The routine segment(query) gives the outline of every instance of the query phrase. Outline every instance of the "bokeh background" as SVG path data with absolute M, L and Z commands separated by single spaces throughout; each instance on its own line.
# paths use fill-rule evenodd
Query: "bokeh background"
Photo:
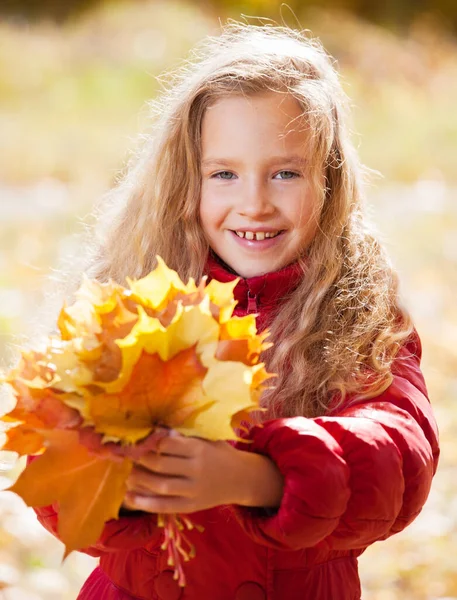
M 30 334 L 48 300 L 46 295 L 62 271 L 71 271 L 84 243 L 80 234 L 85 224 L 91 224 L 93 206 L 113 184 L 146 122 L 146 102 L 161 89 L 156 76 L 174 67 L 205 34 L 217 35 L 221 22 L 244 15 L 267 17 L 281 24 L 312 30 L 338 62 L 345 88 L 352 100 L 354 138 L 365 164 L 379 172 L 367 189 L 368 209 L 402 277 L 402 294 L 415 319 L 424 347 L 423 367 L 441 431 L 443 455 L 429 500 L 420 517 L 404 532 L 369 549 L 360 561 L 365 600 L 457 600 L 457 438 L 457 302 L 457 180 L 456 157 L 457 127 L 457 4 L 452 0 L 384 0 L 289 1 L 287 8 L 274 0 L 180 2 L 176 1 L 3 0 L 0 10 L 0 362 L 5 367 L 13 360 L 19 344 Z M 38 525 L 33 512 L 10 492 L 0 492 L 0 597 L 5 600 L 73 600 L 96 560 L 75 552 L 62 564 L 63 546 Z M 6 456 L 0 464 L 0 484 L 4 490 L 23 466 Z

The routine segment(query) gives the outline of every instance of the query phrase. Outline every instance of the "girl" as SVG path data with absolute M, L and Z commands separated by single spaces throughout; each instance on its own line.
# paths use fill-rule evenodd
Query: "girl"
M 102 214 L 105 230 L 88 274 L 103 280 L 145 276 L 153 267 L 158 254 L 185 279 L 205 275 L 223 282 L 242 277 L 235 289 L 237 315 L 257 312 L 259 329 L 269 326 L 275 345 L 264 356 L 269 370 L 278 374 L 275 388 L 265 392 L 261 402 L 267 409 L 245 435 L 252 444 L 213 442 L 170 434 L 133 469 L 120 519 L 107 523 L 99 542 L 85 551 L 101 561 L 82 588 L 78 600 L 355 600 L 361 598 L 357 559 L 367 546 L 403 530 L 419 513 L 428 495 L 438 456 L 437 431 L 420 368 L 421 346 L 407 313 L 397 298 L 397 278 L 377 241 L 368 231 L 361 208 L 361 167 L 348 137 L 345 122 L 346 101 L 332 63 L 318 42 L 286 28 L 268 25 L 259 27 L 231 22 L 218 38 L 209 38 L 177 74 L 157 105 L 157 123 L 137 162 L 112 197 L 115 214 Z M 180 589 L 161 549 L 162 531 L 157 525 L 156 513 L 192 513 L 192 521 L 205 527 L 204 534 L 194 530 L 188 534 L 198 556 L 185 565 L 187 586 Z M 42 523 L 55 533 L 57 516 L 52 507 L 36 509 Z

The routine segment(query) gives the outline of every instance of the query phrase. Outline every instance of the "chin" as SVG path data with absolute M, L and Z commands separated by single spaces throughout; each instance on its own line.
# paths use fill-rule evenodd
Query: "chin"
M 232 265 L 233 270 L 234 270 L 242 277 L 246 279 L 264 275 L 268 273 L 276 271 L 280 269 L 281 267 L 275 264 L 267 265 L 252 265 L 247 266 L 245 265 L 240 265 L 237 269 L 236 265 Z

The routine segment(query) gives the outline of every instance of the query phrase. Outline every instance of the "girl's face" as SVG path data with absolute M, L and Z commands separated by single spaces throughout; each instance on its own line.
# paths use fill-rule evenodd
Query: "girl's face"
M 301 108 L 292 95 L 267 92 L 253 96 L 229 96 L 219 100 L 205 112 L 202 125 L 202 186 L 200 213 L 203 229 L 211 247 L 220 258 L 241 276 L 247 278 L 278 270 L 296 260 L 313 239 L 318 225 L 321 209 L 318 195 L 311 184 L 307 162 L 307 134 L 300 126 Z

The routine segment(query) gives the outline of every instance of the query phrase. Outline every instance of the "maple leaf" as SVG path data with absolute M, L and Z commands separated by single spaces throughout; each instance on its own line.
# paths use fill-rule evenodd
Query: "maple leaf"
M 27 424 L 32 427 L 53 429 L 56 428 L 74 428 L 82 424 L 83 420 L 79 411 L 67 405 L 62 398 L 68 399 L 68 395 L 60 394 L 49 388 L 37 389 L 30 388 L 18 380 L 14 385 L 14 394 L 16 397 L 16 405 L 9 413 L 1 418 L 4 421 L 19 421 Z
M 6 441 L 3 445 L 2 450 L 13 451 L 21 455 L 37 454 L 42 452 L 44 448 L 44 438 L 37 430 L 26 425 L 19 424 L 19 425 L 12 427 L 5 432 L 6 437 Z
M 132 292 L 132 298 L 142 305 L 157 310 L 164 308 L 178 294 L 183 293 L 188 294 L 196 291 L 195 282 L 191 279 L 187 286 L 183 283 L 176 271 L 169 269 L 161 258 L 157 256 L 157 268 L 144 278 L 134 281 L 128 278 L 127 279 L 130 288 Z
M 119 296 L 117 301 L 109 312 L 102 313 L 99 316 L 102 329 L 96 336 L 99 346 L 99 354 L 92 360 L 90 356 L 86 358 L 82 357 L 86 367 L 90 369 L 92 374 L 92 380 L 95 382 L 109 382 L 117 379 L 122 366 L 122 357 L 117 341 L 126 337 L 130 332 L 139 318 L 137 312 L 133 312 L 127 308 L 125 300 Z
M 69 307 L 65 304 L 60 312 L 57 322 L 62 340 L 67 341 L 79 337 L 84 333 L 85 337 L 90 337 L 101 331 L 100 322 L 97 314 L 94 308 L 87 299 L 81 299 L 76 301 L 73 305 Z
M 252 383 L 255 371 L 263 369 L 264 365 L 260 364 L 250 368 L 242 363 L 227 361 L 217 361 L 209 352 L 206 356 L 202 356 L 202 363 L 209 369 L 203 383 L 203 391 L 207 399 L 213 401 L 205 409 L 194 416 L 191 427 L 184 425 L 176 429 L 185 435 L 193 435 L 214 441 L 219 440 L 234 440 L 238 438 L 232 427 L 232 416 L 241 411 L 249 411 L 254 408 L 259 408 L 253 394 Z
M 73 351 L 79 362 L 84 364 L 84 376 L 89 371 L 92 379 L 103 381 L 115 380 L 121 367 L 121 357 L 119 349 L 115 343 L 117 339 L 125 337 L 129 332 L 138 318 L 136 307 L 129 297 L 129 292 L 122 287 L 112 282 L 101 284 L 84 278 L 83 283 L 77 294 L 77 300 L 73 306 L 61 310 L 58 323 L 63 339 L 70 339 L 73 345 Z
M 97 432 L 116 437 L 122 441 L 133 443 L 145 437 L 156 427 L 160 425 L 178 429 L 184 424 L 190 423 L 193 414 L 207 407 L 209 400 L 204 398 L 202 382 L 207 370 L 199 361 L 194 346 L 179 353 L 169 361 L 164 361 L 156 354 L 150 354 L 143 352 L 134 367 L 127 383 L 119 392 L 111 394 L 102 393 L 88 398 L 90 416 Z
M 214 318 L 218 320 L 219 323 L 225 323 L 231 318 L 234 309 L 237 303 L 233 297 L 233 291 L 240 278 L 237 278 L 231 282 L 221 283 L 213 279 L 205 286 L 205 294 L 209 297 L 211 304 L 211 311 Z
M 83 421 L 78 411 L 66 405 L 64 401 L 75 395 L 63 392 L 58 386 L 71 390 L 77 389 L 75 381 L 85 382 L 85 380 L 72 353 L 65 354 L 62 350 L 68 347 L 69 343 L 61 342 L 51 339 L 49 346 L 42 352 L 23 352 L 19 365 L 7 376 L 1 380 L 10 385 L 17 403 L 11 412 L 0 419 L 4 421 L 20 421 L 27 424 L 31 427 L 46 428 L 69 428 L 77 426 Z
M 147 315 L 143 310 L 139 308 L 139 319 L 127 337 L 117 342 L 122 354 L 122 369 L 117 380 L 102 387 L 111 393 L 121 390 L 130 378 L 132 370 L 143 350 L 150 354 L 157 353 L 164 362 L 170 359 L 183 350 L 196 345 L 198 352 L 204 346 L 216 342 L 218 338 L 218 326 L 210 314 L 207 300 L 196 306 L 180 306 L 169 326 L 164 328 L 159 319 Z
M 53 389 L 65 392 L 79 392 L 81 388 L 92 381 L 92 374 L 90 370 L 81 360 L 79 356 L 80 350 L 73 340 L 69 341 L 52 340 L 43 357 L 42 362 L 46 367 L 51 368 L 54 375 L 52 382 L 47 383 L 46 387 L 52 387 Z
M 107 284 L 91 280 L 84 275 L 82 283 L 76 294 L 76 301 L 69 307 L 65 304 L 59 315 L 57 323 L 63 340 L 70 340 L 81 336 L 90 337 L 102 331 L 101 315 L 114 311 L 119 302 L 119 298 L 123 297 L 126 289 L 110 280 Z
M 133 464 L 129 459 L 122 459 L 102 457 L 91 454 L 79 441 L 78 433 L 74 431 L 56 431 L 42 431 L 46 446 L 46 451 L 27 466 L 10 490 L 20 495 L 28 506 L 39 507 L 57 503 L 59 512 L 58 533 L 65 546 L 65 557 L 73 550 L 80 549 L 94 544 L 100 536 L 106 521 L 117 518 L 126 490 L 125 483 Z

